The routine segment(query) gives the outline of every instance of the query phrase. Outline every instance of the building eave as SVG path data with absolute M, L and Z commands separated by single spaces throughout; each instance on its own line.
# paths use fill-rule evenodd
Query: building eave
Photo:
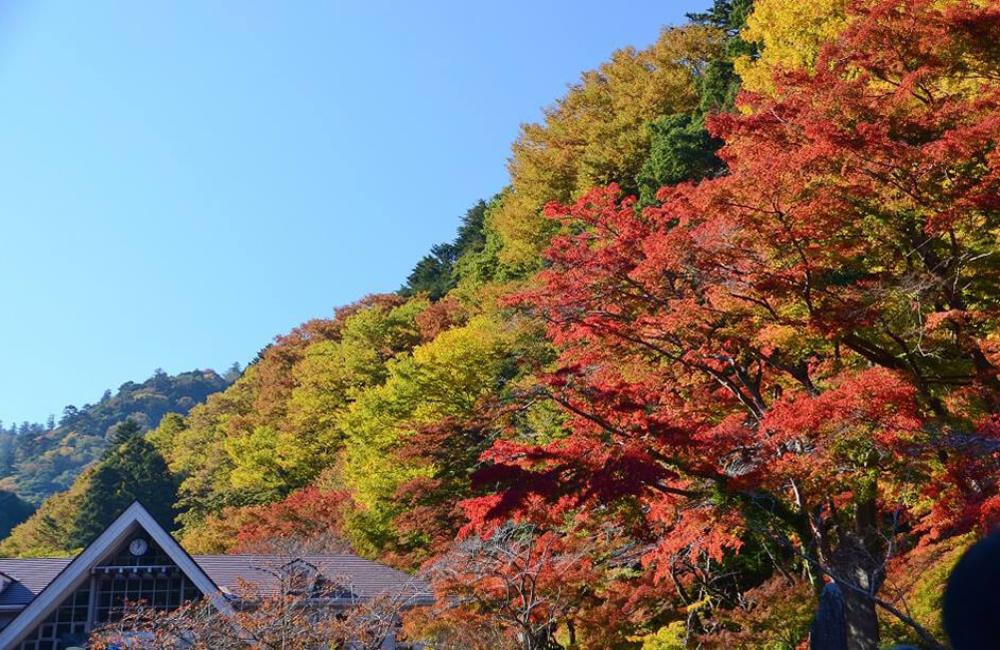
M 74 559 L 5 627 L 0 632 L 0 649 L 14 648 L 54 611 L 62 600 L 90 578 L 91 569 L 139 528 L 149 535 L 202 593 L 211 601 L 214 607 L 224 614 L 232 614 L 231 604 L 219 593 L 218 587 L 194 560 L 167 531 L 162 528 L 142 505 L 137 500 L 92 543 Z

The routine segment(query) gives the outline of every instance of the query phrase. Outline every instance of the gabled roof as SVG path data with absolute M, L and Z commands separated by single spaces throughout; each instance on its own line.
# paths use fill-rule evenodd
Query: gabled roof
M 12 559 L 0 558 L 0 573 L 7 577 L 10 582 L 0 592 L 0 609 L 27 606 L 72 560 L 68 558 L 50 558 Z
M 231 606 L 221 595 L 217 586 L 205 572 L 155 520 L 139 502 L 135 502 L 108 527 L 100 536 L 75 558 L 68 562 L 13 620 L 0 633 L 0 648 L 13 648 L 51 613 L 65 596 L 71 593 L 89 579 L 90 571 L 140 528 L 149 536 L 205 596 L 210 599 L 216 608 L 225 613 L 231 613 Z M 28 573 L 40 579 L 41 573 Z M 12 585 L 7 589 L 14 589 L 16 585 Z
M 312 566 L 328 580 L 345 582 L 356 598 L 365 599 L 390 591 L 412 598 L 414 604 L 428 602 L 432 597 L 429 587 L 424 581 L 381 564 L 351 555 L 309 555 L 290 559 L 285 556 L 253 555 L 197 555 L 192 558 L 223 593 L 237 593 L 241 582 L 254 584 L 262 593 L 275 593 L 281 588 L 274 570 L 284 567 L 291 561 L 300 560 Z M 68 558 L 46 558 L 12 559 L 0 558 L 0 576 L 6 575 L 11 582 L 6 589 L 0 589 L 0 609 L 25 607 L 73 561 Z
M 294 562 L 303 562 L 314 568 L 327 580 L 349 588 L 355 598 L 365 600 L 387 592 L 401 595 L 412 604 L 426 604 L 432 601 L 432 595 L 426 582 L 387 566 L 352 555 L 306 555 L 293 557 L 261 555 L 198 555 L 193 558 L 223 590 L 232 593 L 237 592 L 241 582 L 253 584 L 260 592 L 273 594 L 280 591 L 280 576 L 283 568 Z
M 276 593 L 280 588 L 277 573 L 291 561 L 300 560 L 314 567 L 327 580 L 344 583 L 358 599 L 367 599 L 386 592 L 401 593 L 415 604 L 430 602 L 432 594 L 426 582 L 390 567 L 352 555 L 309 555 L 290 559 L 285 556 L 255 555 L 197 555 L 192 558 L 223 593 L 238 593 L 241 582 L 254 584 L 262 593 Z M 0 591 L 0 609 L 25 607 L 46 588 L 73 560 L 65 558 L 0 559 L 0 575 L 6 574 L 11 582 L 6 589 Z

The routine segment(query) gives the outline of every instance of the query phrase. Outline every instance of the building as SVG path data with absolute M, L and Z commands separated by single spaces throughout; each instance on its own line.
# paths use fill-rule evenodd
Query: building
M 297 558 L 255 555 L 191 556 L 144 508 L 136 501 L 75 559 L 0 559 L 0 650 L 62 650 L 83 646 L 91 630 L 114 619 L 126 602 L 143 602 L 160 610 L 171 610 L 188 601 L 207 597 L 218 611 L 228 614 L 239 606 L 237 593 L 240 583 L 252 583 L 264 593 L 279 580 L 269 567 L 290 563 L 309 567 L 323 577 L 348 585 L 350 592 L 324 602 L 325 606 L 344 607 L 389 591 L 404 594 L 408 602 L 421 605 L 431 601 L 428 585 L 404 573 L 352 555 L 316 555 Z

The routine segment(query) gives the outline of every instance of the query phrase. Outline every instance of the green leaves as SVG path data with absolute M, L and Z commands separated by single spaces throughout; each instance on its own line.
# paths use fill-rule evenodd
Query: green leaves
M 719 174 L 725 167 L 715 152 L 721 147 L 722 142 L 708 133 L 703 119 L 692 114 L 675 114 L 658 119 L 649 125 L 650 137 L 650 153 L 637 178 L 641 205 L 653 205 L 656 201 L 656 195 L 660 188 L 689 180 L 697 181 Z
M 411 296 L 424 293 L 433 301 L 439 300 L 458 284 L 460 274 L 458 264 L 464 257 L 476 255 L 486 247 L 485 217 L 489 205 L 481 199 L 463 216 L 455 241 L 432 246 L 431 252 L 417 263 L 400 292 L 403 296 Z
M 98 464 L 91 475 L 76 515 L 71 545 L 79 547 L 85 546 L 95 539 L 110 523 L 134 501 L 139 500 L 159 522 L 169 530 L 174 527 L 174 505 L 177 500 L 177 483 L 163 458 L 152 444 L 141 436 L 134 435 Z
M 415 348 L 412 355 L 403 357 L 387 366 L 390 375 L 384 385 L 363 392 L 345 416 L 343 429 L 348 433 L 344 470 L 344 478 L 356 500 L 367 511 L 354 532 L 357 540 L 365 544 L 377 545 L 388 533 L 385 528 L 391 525 L 391 518 L 398 512 L 394 497 L 397 488 L 405 482 L 419 476 L 432 476 L 435 468 L 412 461 L 406 463 L 390 459 L 420 427 L 450 418 L 461 419 L 471 417 L 479 401 L 495 391 L 501 378 L 512 343 L 512 337 L 496 322 L 480 317 L 463 327 L 446 331 L 427 344 Z

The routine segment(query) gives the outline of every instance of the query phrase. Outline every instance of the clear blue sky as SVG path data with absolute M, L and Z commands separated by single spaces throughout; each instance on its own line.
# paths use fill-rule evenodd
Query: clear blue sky
M 229 1 L 38 0 L 0 3 L 0 357 L 0 419 L 38 421 L 70 404 L 94 402 L 104 390 L 163 368 L 169 372 L 245 363 L 276 335 L 368 293 L 394 290 L 433 243 L 450 239 L 465 208 L 505 185 L 508 150 L 521 122 L 531 121 L 572 82 L 618 47 L 652 43 L 661 27 L 707 5 L 707 0 L 419 2 L 373 0 Z

